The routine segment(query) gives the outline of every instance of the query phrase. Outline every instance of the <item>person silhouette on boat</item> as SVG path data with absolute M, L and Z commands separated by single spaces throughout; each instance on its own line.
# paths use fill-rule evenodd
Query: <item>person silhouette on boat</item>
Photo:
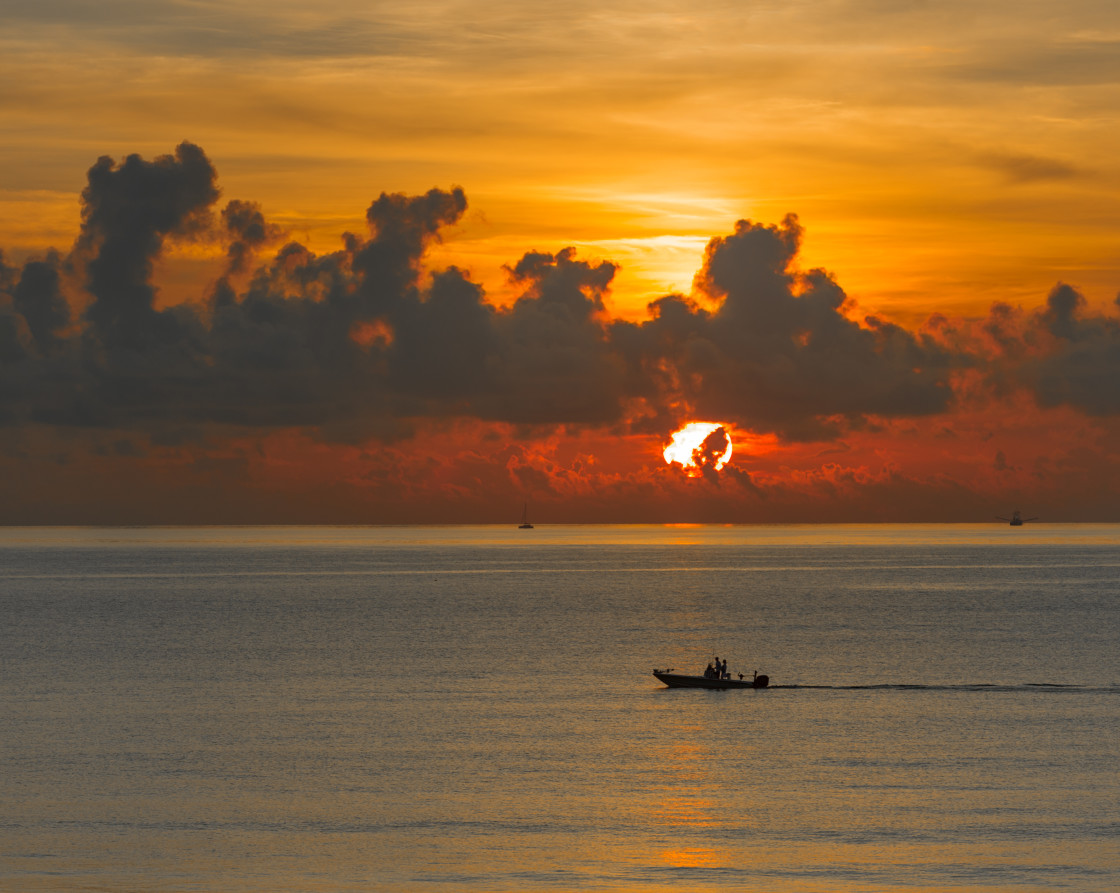
M 709 663 L 704 673 L 704 678 L 714 678 L 715 672 L 712 663 Z

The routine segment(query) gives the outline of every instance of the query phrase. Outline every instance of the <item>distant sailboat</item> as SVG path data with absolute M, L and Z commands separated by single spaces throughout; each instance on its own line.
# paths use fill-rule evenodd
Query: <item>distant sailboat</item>
M 533 529 L 533 525 L 529 522 L 528 517 L 527 506 L 527 502 L 526 502 L 523 509 L 523 513 L 522 522 L 519 526 L 519 529 Z

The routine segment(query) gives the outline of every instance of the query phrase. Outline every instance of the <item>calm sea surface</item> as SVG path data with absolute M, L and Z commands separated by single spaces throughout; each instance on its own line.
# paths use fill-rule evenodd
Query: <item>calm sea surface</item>
M 111 891 L 333 891 L 741 890 L 762 891 L 1114 891 L 1120 888 L 1120 526 L 1031 524 L 1017 529 L 993 526 L 296 528 L 0 529 L 0 889 Z M 717 654 L 736 672 L 768 672 L 769 691 L 665 690 L 649 673 L 656 666 L 699 672 Z

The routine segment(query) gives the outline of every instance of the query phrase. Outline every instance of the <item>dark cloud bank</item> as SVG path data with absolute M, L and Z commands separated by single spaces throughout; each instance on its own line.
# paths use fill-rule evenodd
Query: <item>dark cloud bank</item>
M 1063 284 L 1033 316 L 1001 307 L 971 329 L 936 319 L 919 334 L 871 316 L 855 323 L 845 311 L 846 294 L 825 271 L 796 269 L 801 229 L 792 215 L 775 227 L 740 220 L 730 235 L 711 239 L 696 284 L 701 304 L 677 294 L 657 299 L 641 324 L 610 319 L 603 304 L 616 267 L 577 259 L 573 250 L 527 254 L 507 269 L 522 295 L 508 310 L 489 305 L 480 286 L 457 268 L 423 276 L 420 263 L 430 242 L 462 216 L 468 203 L 461 189 L 411 196 L 382 194 L 367 208 L 368 236 L 345 234 L 341 251 L 317 256 L 295 241 L 283 244 L 256 204 L 232 200 L 220 208 L 215 169 L 200 147 L 184 142 L 169 156 L 96 161 L 82 195 L 82 232 L 68 255 L 53 253 L 15 268 L 0 261 L 0 425 L 40 424 L 148 432 L 204 422 L 263 427 L 314 427 L 331 439 L 350 440 L 406 434 L 411 419 L 452 416 L 530 425 L 587 425 L 665 433 L 686 416 L 730 422 L 790 438 L 823 438 L 872 418 L 929 415 L 950 409 L 954 371 L 976 369 L 1000 388 L 1028 388 L 1044 407 L 1067 403 L 1093 415 L 1120 410 L 1120 322 L 1088 313 L 1083 297 Z M 219 238 L 228 246 L 228 270 L 198 302 L 157 309 L 154 267 L 169 240 Z

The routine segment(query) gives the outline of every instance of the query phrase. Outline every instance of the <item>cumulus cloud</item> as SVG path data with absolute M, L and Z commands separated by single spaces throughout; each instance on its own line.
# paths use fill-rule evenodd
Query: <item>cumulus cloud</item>
M 944 412 L 953 404 L 953 372 L 971 366 L 1008 387 L 1030 388 L 1042 405 L 1066 403 L 1097 414 L 1120 410 L 1118 321 L 1090 314 L 1078 292 L 1061 285 L 1035 317 L 998 307 L 973 336 L 942 319 L 915 333 L 870 314 L 859 319 L 840 285 L 825 271 L 798 268 L 802 229 L 792 214 L 776 226 L 740 220 L 731 234 L 710 240 L 691 296 L 669 295 L 652 302 L 648 320 L 610 320 L 606 302 L 616 266 L 577 258 L 574 250 L 529 252 L 506 267 L 520 298 L 504 310 L 488 302 L 483 288 L 457 267 L 425 274 L 426 251 L 468 208 L 463 189 L 433 189 L 421 195 L 381 194 L 366 209 L 367 233 L 344 235 L 339 251 L 318 255 L 282 234 L 253 202 L 233 199 L 218 212 L 217 170 L 201 148 L 184 142 L 173 153 L 150 160 L 100 158 L 89 170 L 79 237 L 69 254 L 52 253 L 16 268 L 0 262 L 0 424 L 39 423 L 141 432 L 158 439 L 208 423 L 267 428 L 302 427 L 339 442 L 401 436 L 420 419 L 453 417 L 536 426 L 578 425 L 665 433 L 688 416 L 711 418 L 793 439 L 827 438 L 877 417 L 912 417 Z M 153 270 L 170 240 L 219 238 L 227 247 L 228 269 L 198 300 L 160 309 Z
M 731 441 L 724 427 L 720 426 L 709 433 L 693 451 L 692 460 L 703 476 L 714 481 L 719 479 L 719 462 L 726 453 Z
M 739 220 L 732 236 L 712 238 L 696 281 L 698 291 L 717 304 L 711 312 L 680 296 L 669 296 L 652 304 L 653 320 L 638 325 L 619 324 L 619 341 L 626 345 L 631 362 L 640 366 L 659 392 L 659 401 L 683 400 L 698 416 L 736 419 L 758 430 L 777 431 L 789 437 L 823 437 L 843 419 L 850 421 L 869 415 L 922 415 L 946 410 L 952 397 L 948 379 L 955 359 L 931 337 L 913 334 L 871 315 L 858 324 L 842 312 L 847 296 L 824 270 L 797 271 L 794 265 L 803 231 L 792 214 L 776 227 Z
M 1103 416 L 1120 413 L 1120 319 L 1092 314 L 1083 296 L 1071 286 L 1060 284 L 1051 291 L 1045 307 L 1033 316 L 1024 335 L 1026 340 L 1040 346 L 1031 351 L 1020 349 L 1015 352 L 1023 357 L 1018 366 L 1018 379 L 1031 389 L 1042 407 L 1071 405 L 1091 415 Z
M 204 229 L 208 210 L 218 196 L 215 169 L 200 148 L 184 141 L 172 155 L 161 156 L 149 162 L 133 154 L 118 165 L 105 155 L 87 172 L 88 184 L 82 195 L 82 226 L 75 252 L 85 263 L 87 288 L 93 300 L 85 315 L 107 346 L 146 350 L 181 337 L 178 313 L 157 311 L 153 308 L 156 290 L 151 281 L 154 262 L 160 254 L 166 237 Z
M 268 223 L 259 205 L 254 202 L 231 200 L 222 211 L 221 215 L 226 231 L 232 240 L 228 252 L 230 273 L 242 272 L 250 262 L 255 252 L 266 244 L 278 240 L 282 235 L 282 231 L 274 225 Z

